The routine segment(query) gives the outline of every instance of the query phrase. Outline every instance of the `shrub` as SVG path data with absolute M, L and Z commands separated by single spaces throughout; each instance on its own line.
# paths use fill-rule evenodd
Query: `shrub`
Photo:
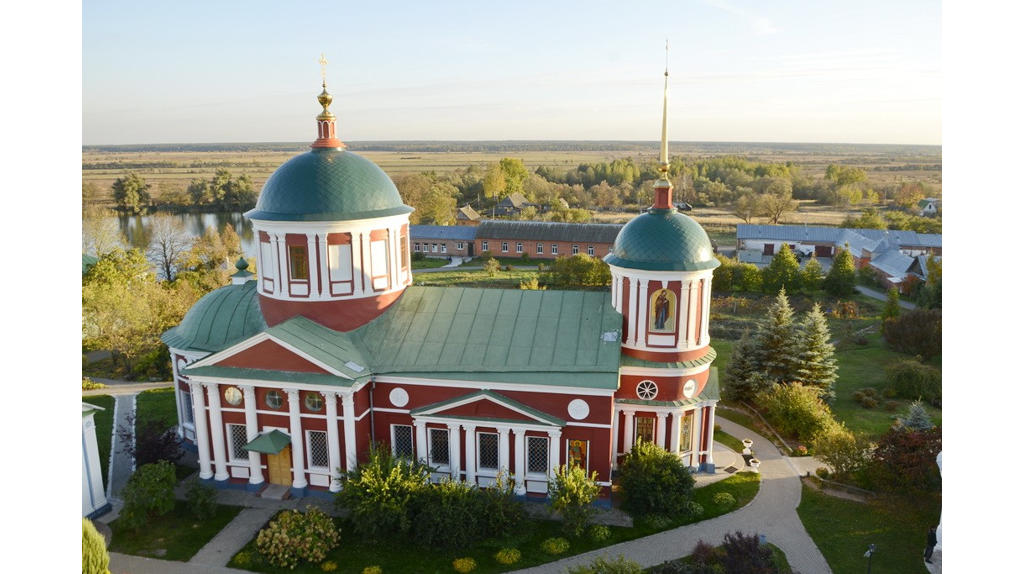
M 674 517 L 682 512 L 685 504 L 691 498 L 695 481 L 686 466 L 679 457 L 655 444 L 640 440 L 623 458 L 619 467 L 619 481 L 622 497 L 622 508 L 635 516 L 658 514 Z
M 383 574 L 383 570 L 380 566 L 374 565 L 375 566 L 370 566 L 363 569 L 362 574 Z
M 305 513 L 295 510 L 284 511 L 257 534 L 256 547 L 260 554 L 272 565 L 285 568 L 294 568 L 299 564 L 305 562 L 318 563 L 325 560 L 329 551 L 338 546 L 340 539 L 340 535 L 331 518 L 324 512 L 310 505 Z
M 900 404 L 898 401 L 892 400 L 888 400 L 884 405 L 885 410 L 890 412 L 894 412 L 899 408 Z
M 151 419 L 139 424 L 134 413 L 126 418 L 126 425 L 119 425 L 116 432 L 117 437 L 124 452 L 135 459 L 137 465 L 145 465 L 165 461 L 173 464 L 180 460 L 184 454 L 176 431 L 172 428 L 166 428 L 159 420 Z
M 568 541 L 564 538 L 548 538 L 542 542 L 541 547 L 542 551 L 550 555 L 557 555 L 566 552 L 570 546 Z
M 610 538 L 611 532 L 607 526 L 599 525 L 592 525 L 589 530 L 589 536 L 592 541 L 597 542 L 602 542 Z
M 897 390 L 893 387 L 887 387 L 882 390 L 882 395 L 884 398 L 891 399 L 896 398 L 898 394 Z
M 480 252 L 479 259 L 480 257 L 481 261 L 486 262 L 492 260 L 493 258 L 491 251 L 487 250 Z
M 466 557 L 464 558 L 459 558 L 453 561 L 453 568 L 461 574 L 467 574 L 476 569 L 477 565 L 473 558 Z
M 863 407 L 867 409 L 872 409 L 878 405 L 878 400 L 874 398 L 870 397 L 865 397 L 859 402 Z
M 719 507 L 729 508 L 735 505 L 736 501 L 735 497 L 731 494 L 726 492 L 721 492 L 716 494 L 715 494 L 712 500 L 715 505 Z
M 477 491 L 482 503 L 487 535 L 489 537 L 506 537 L 519 530 L 524 518 L 523 506 L 515 499 L 515 484 L 506 471 L 502 470 L 498 474 L 494 485 L 489 488 Z
M 517 563 L 521 558 L 521 551 L 514 548 L 503 548 L 496 553 L 494 557 L 497 562 L 504 565 L 511 565 Z
M 767 545 L 761 545 L 758 534 L 745 535 L 738 531 L 734 534 L 726 533 L 722 547 L 721 564 L 726 572 L 759 573 L 771 574 L 779 572 L 771 548 Z
M 671 519 L 663 514 L 649 514 L 644 516 L 643 521 L 647 526 L 655 530 L 665 530 L 671 523 Z
M 123 525 L 129 529 L 138 531 L 148 520 L 169 513 L 174 507 L 175 499 L 173 491 L 176 483 L 175 467 L 167 461 L 161 461 L 157 463 L 142 465 L 131 475 L 121 493 L 123 504 L 119 519 Z
M 915 401 L 910 405 L 907 417 L 897 416 L 894 427 L 902 430 L 919 431 L 924 431 L 932 429 L 935 426 L 920 401 Z
M 380 538 L 410 531 L 413 521 L 413 501 L 429 484 L 429 469 L 426 465 L 397 458 L 386 444 L 380 443 L 371 446 L 367 461 L 343 477 L 343 487 L 336 499 L 337 506 L 350 510 L 354 531 L 372 538 Z
M 82 574 L 107 574 L 109 565 L 109 555 L 106 548 L 106 543 L 104 538 L 97 530 L 90 520 L 82 518 Z
M 701 516 L 705 513 L 704 507 L 700 504 L 694 501 L 690 501 L 685 504 L 683 511 L 683 515 L 689 519 L 693 519 Z
M 836 478 L 849 481 L 855 473 L 866 466 L 870 460 L 871 453 L 868 441 L 862 436 L 856 435 L 842 426 L 837 424 L 827 431 L 819 435 L 815 442 L 815 455 L 829 467 Z
M 911 431 L 896 429 L 891 429 L 879 439 L 868 474 L 875 488 L 908 495 L 938 489 L 942 483 L 935 457 L 942 448 L 941 428 L 937 427 L 927 431 Z
M 240 551 L 232 558 L 229 565 L 237 566 L 242 568 L 246 568 L 252 565 L 257 561 L 257 557 L 250 551 Z
M 854 401 L 858 402 L 858 403 L 862 401 L 865 397 L 864 393 L 862 391 L 858 390 L 858 391 L 853 392 L 851 396 Z
M 212 485 L 204 484 L 196 477 L 192 477 L 187 482 L 185 489 L 185 496 L 186 502 L 190 510 L 198 520 L 205 520 L 213 517 L 217 510 L 216 489 Z
M 593 472 L 591 476 L 587 475 L 586 470 L 576 465 L 567 466 L 563 465 L 556 469 L 554 478 L 549 485 L 549 493 L 552 509 L 562 517 L 564 531 L 572 535 L 578 537 L 584 533 L 594 512 L 592 505 L 600 491 L 600 487 L 596 484 L 597 472 Z
M 766 410 L 766 416 L 777 429 L 787 435 L 793 436 L 802 441 L 809 441 L 836 423 L 829 408 L 819 397 L 817 388 L 804 386 L 798 383 L 793 383 L 788 385 L 778 385 L 768 391 L 760 393 L 757 398 L 757 403 Z
M 107 388 L 107 385 L 99 383 L 92 381 L 89 377 L 82 377 L 82 390 L 95 390 Z
M 808 455 L 808 450 L 806 446 L 802 445 L 798 445 L 795 454 L 797 455 L 795 456 L 803 457 Z
M 320 566 L 321 570 L 325 572 L 330 572 L 335 571 L 338 567 L 337 562 L 333 561 L 324 561 Z
M 504 267 L 505 271 L 511 271 L 513 270 L 513 266 L 510 264 L 509 264 Z
M 886 343 L 893 349 L 897 351 L 921 356 L 925 361 L 942 353 L 942 316 L 941 309 L 915 309 L 902 314 L 898 317 L 890 319 L 886 322 L 884 336 Z
M 714 546 L 700 539 L 691 553 L 694 563 L 701 565 L 709 565 L 716 564 L 719 559 L 720 553 Z
M 885 367 L 885 374 L 887 389 L 892 389 L 894 396 L 912 400 L 922 398 L 927 401 L 941 398 L 941 370 L 922 364 L 918 359 L 908 359 L 893 363 Z
M 466 548 L 472 546 L 487 534 L 485 510 L 479 490 L 476 486 L 466 482 L 447 480 L 438 484 L 426 487 L 419 495 L 416 502 L 417 510 L 412 531 L 417 542 L 426 547 L 457 548 Z
M 644 571 L 640 564 L 619 554 L 615 559 L 611 559 L 606 556 L 599 556 L 589 563 L 575 566 L 566 569 L 567 574 L 640 574 Z

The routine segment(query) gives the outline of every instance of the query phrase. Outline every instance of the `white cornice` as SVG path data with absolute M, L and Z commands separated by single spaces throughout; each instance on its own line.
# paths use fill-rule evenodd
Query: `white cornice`
M 714 270 L 683 271 L 652 271 L 618 267 L 613 265 L 609 265 L 612 274 L 628 278 L 639 279 L 644 279 L 658 281 L 672 281 L 689 280 L 705 278 L 711 278 Z
M 332 221 L 284 221 L 251 219 L 254 229 L 258 231 L 305 233 L 342 233 L 356 231 L 375 230 L 400 226 L 409 222 L 409 213 L 369 219 Z
M 522 383 L 503 383 L 485 382 L 469 380 L 427 379 L 423 378 L 383 375 L 376 378 L 377 383 L 394 384 L 402 384 L 418 386 L 443 386 L 476 390 L 513 391 L 527 391 L 533 393 L 562 394 L 568 395 L 610 397 L 614 396 L 616 390 L 606 389 L 597 389 L 574 387 L 541 385 Z

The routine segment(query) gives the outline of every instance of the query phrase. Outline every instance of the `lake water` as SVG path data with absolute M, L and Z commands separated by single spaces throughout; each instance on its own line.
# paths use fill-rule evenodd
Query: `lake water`
M 201 237 L 207 228 L 214 227 L 221 233 L 227 226 L 232 226 L 241 239 L 242 251 L 246 257 L 255 257 L 256 249 L 252 224 L 248 219 L 244 218 L 242 212 L 218 212 L 214 213 L 187 213 L 173 215 L 181 220 L 186 231 L 193 237 Z M 117 217 L 121 229 L 131 246 L 144 251 L 148 245 L 148 227 L 150 223 L 151 215 L 141 216 L 121 216 Z

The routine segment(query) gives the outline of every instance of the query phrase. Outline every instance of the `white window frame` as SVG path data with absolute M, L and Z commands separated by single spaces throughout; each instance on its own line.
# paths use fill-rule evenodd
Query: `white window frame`
M 465 245 L 464 242 L 457 242 L 456 245 L 456 249 L 461 251 L 465 249 Z
M 477 474 L 491 477 L 495 476 L 500 469 L 501 457 L 500 449 L 501 447 L 499 435 L 495 432 L 478 432 L 476 434 L 476 458 Z M 484 442 L 480 440 L 483 435 L 490 435 L 494 437 L 495 445 L 496 463 L 495 467 L 484 467 L 482 464 L 481 449 Z
M 634 444 L 638 442 L 641 437 L 639 435 L 639 422 L 642 420 L 651 420 L 651 434 L 648 442 L 655 442 L 657 435 L 657 418 L 652 416 L 636 416 L 634 419 L 634 431 L 633 436 Z M 649 439 L 643 437 L 647 440 Z
M 327 431 L 311 430 L 306 430 L 307 460 L 309 466 L 309 470 L 325 471 L 329 471 L 330 467 L 329 452 L 329 445 Z M 314 465 L 312 437 L 315 433 L 323 436 L 324 445 L 324 449 L 327 454 L 328 460 L 328 466 L 318 466 Z
M 489 249 L 489 244 L 487 240 L 482 240 L 481 247 L 482 247 L 481 251 L 488 251 Z
M 538 254 L 544 254 L 544 244 L 542 243 L 537 243 L 536 252 Z
M 523 243 L 521 242 L 517 242 L 516 245 L 516 253 L 518 254 L 522 254 L 523 252 Z
M 439 471 L 450 471 L 451 449 L 451 433 L 449 429 L 445 428 L 428 428 L 427 433 L 428 465 L 435 468 Z M 436 463 L 433 458 L 433 445 L 432 434 L 433 432 L 444 433 L 448 438 L 447 442 L 448 448 L 445 455 L 449 462 L 441 463 Z
M 526 478 L 541 479 L 546 480 L 548 473 L 552 471 L 551 466 L 551 450 L 550 437 L 546 436 L 526 436 L 525 446 L 526 450 Z M 545 443 L 547 456 L 546 457 L 545 472 L 531 471 L 529 465 L 529 461 L 530 445 L 531 441 L 542 441 Z
M 592 257 L 595 255 L 595 249 L 593 245 L 588 245 L 587 250 L 587 254 Z
M 420 245 L 418 242 L 414 242 L 413 247 L 413 251 L 416 252 L 420 252 Z
M 554 243 L 553 243 L 550 250 L 550 254 L 554 255 L 558 255 L 558 244 Z
M 501 252 L 504 253 L 508 253 L 509 244 L 506 240 L 501 243 Z
M 432 243 L 431 246 L 431 252 L 433 253 L 437 253 L 438 251 L 438 246 L 436 243 Z
M 415 437 L 412 425 L 408 425 L 392 424 L 390 429 L 391 439 L 391 448 L 393 456 L 400 457 L 397 453 L 396 429 L 400 427 L 409 429 L 409 435 L 410 439 L 409 442 L 411 451 L 412 451 L 410 456 L 411 460 L 415 460 L 416 455 L 415 450 L 416 447 L 415 442 Z
M 233 427 L 238 427 L 241 431 L 242 435 L 247 438 L 243 444 L 248 444 L 247 435 L 247 429 L 245 424 L 226 423 L 226 436 L 228 443 L 228 448 L 229 462 L 234 463 L 248 463 L 248 454 L 247 450 L 241 457 L 237 456 L 234 447 L 234 433 L 235 431 Z
M 576 244 L 572 245 L 572 255 L 575 255 L 579 253 L 579 245 L 574 245 Z
M 443 244 L 440 244 L 441 249 L 441 253 L 447 253 L 447 244 L 445 243 L 441 243 Z
M 194 429 L 194 409 L 192 401 L 192 395 L 190 390 L 180 390 L 182 397 L 182 408 L 184 415 L 183 425 L 187 425 Z

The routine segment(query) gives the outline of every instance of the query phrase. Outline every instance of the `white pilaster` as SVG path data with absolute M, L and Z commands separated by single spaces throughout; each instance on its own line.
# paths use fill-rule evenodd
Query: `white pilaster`
M 447 424 L 449 432 L 449 463 L 451 471 L 451 480 L 456 481 L 461 480 L 461 452 L 460 425 L 456 423 Z
M 689 282 L 689 287 L 687 321 L 685 325 L 686 340 L 685 347 L 695 347 L 699 338 L 699 326 L 696 322 L 696 310 L 699 303 L 697 295 L 697 289 L 698 281 L 694 280 Z
M 613 307 L 618 311 L 617 296 L 618 280 L 618 276 L 613 273 L 611 283 L 611 299 Z
M 200 478 L 206 480 L 212 478 L 214 474 L 211 467 L 210 442 L 208 431 L 207 413 L 205 397 L 202 384 L 190 381 L 190 389 L 192 393 L 194 410 L 193 417 L 195 426 L 200 470 Z
M 285 286 L 288 281 L 287 256 L 285 245 L 285 237 L 281 234 L 275 234 L 270 237 L 274 243 L 275 269 L 277 276 L 277 280 L 275 285 L 276 293 L 280 294 L 287 293 Z
M 670 452 L 678 453 L 680 449 L 680 440 L 681 424 L 684 413 L 680 412 L 673 413 L 670 431 L 671 434 L 670 439 Z
M 370 271 L 372 257 L 370 247 L 371 243 L 370 238 L 370 231 L 368 230 L 360 234 L 360 248 L 361 252 L 359 264 L 362 275 L 362 281 L 358 287 L 360 290 L 360 294 L 373 293 L 371 272 Z
M 318 259 L 321 271 L 320 276 L 319 286 L 320 299 L 326 299 L 330 298 L 330 268 L 328 258 L 328 233 L 317 233 L 316 236 L 319 247 Z
M 703 406 L 699 402 L 693 412 L 694 419 L 693 423 L 694 427 L 694 431 L 690 431 L 697 437 L 696 445 L 692 445 L 690 466 L 694 468 L 699 467 L 700 461 L 702 426 L 702 418 Z
M 514 437 L 515 459 L 514 469 L 515 479 L 515 493 L 518 495 L 525 495 L 526 491 L 524 479 L 525 475 L 525 429 L 518 428 L 513 429 Z
M 251 442 L 259 435 L 255 392 L 253 385 L 238 385 L 239 389 L 243 392 L 243 397 L 245 408 L 245 416 L 247 441 Z M 261 484 L 265 481 L 262 472 L 262 467 L 261 454 L 250 450 L 248 454 L 249 464 L 249 483 L 255 485 Z
M 307 245 L 307 256 L 309 283 L 309 295 L 310 299 L 319 299 L 318 285 L 320 285 L 318 265 L 319 258 L 316 249 L 316 233 L 306 233 Z
M 701 345 L 710 343 L 709 328 L 709 320 L 711 312 L 712 278 L 712 274 L 708 274 L 703 281 L 704 289 L 702 320 L 702 325 L 700 341 Z
M 300 409 L 301 401 L 300 392 L 296 389 L 285 389 L 289 404 L 289 417 L 292 453 L 293 479 L 292 487 L 298 489 L 305 488 L 308 484 L 305 474 L 304 457 L 305 451 Z
M 656 413 L 657 420 L 656 427 L 656 444 L 661 447 L 667 450 L 669 445 L 666 442 L 666 422 L 668 414 L 659 412 L 660 413 Z
M 715 415 L 716 403 L 711 403 L 708 407 L 708 423 L 707 456 L 706 463 L 708 468 L 713 469 L 714 467 L 713 452 Z
M 337 492 L 341 490 L 341 470 L 342 462 L 338 424 L 337 393 L 329 391 L 322 391 L 321 393 L 325 398 L 327 425 L 328 445 L 329 465 L 332 479 L 329 489 L 332 492 Z
M 639 279 L 639 300 L 640 308 L 638 314 L 636 341 L 636 345 L 646 345 L 646 336 L 649 326 L 648 314 L 649 298 L 649 279 Z
M 617 460 L 620 453 L 619 446 L 620 410 L 613 404 L 613 411 L 611 437 L 612 437 L 612 467 L 617 469 Z
M 221 403 L 219 389 L 219 385 L 215 383 L 203 383 L 207 390 L 210 407 L 209 411 L 211 439 L 213 450 L 215 472 L 214 479 L 220 481 L 226 480 L 230 477 L 227 468 L 227 457 L 225 444 L 224 429 L 221 413 Z
M 548 465 L 549 471 L 549 478 L 555 471 L 551 469 L 557 469 L 561 464 L 561 429 L 557 429 L 548 431 L 550 439 L 550 460 Z
M 476 484 L 476 448 L 475 425 L 464 425 L 466 439 L 465 440 L 466 462 L 465 467 L 466 477 L 466 481 L 472 484 Z
M 637 340 L 637 314 L 638 314 L 636 301 L 639 287 L 639 280 L 628 279 L 629 283 L 628 312 L 629 310 L 628 330 L 630 330 L 624 340 L 628 339 L 635 347 Z
M 349 394 L 341 394 L 343 408 L 344 428 L 346 452 L 346 471 L 355 471 L 357 464 L 357 455 L 355 429 L 355 423 L 354 400 L 353 396 Z
M 416 450 L 416 457 L 420 462 L 429 463 L 428 457 L 427 434 L 426 423 L 422 421 L 414 420 L 413 425 L 415 430 Z
M 624 453 L 630 453 L 635 442 L 634 433 L 635 429 L 634 420 L 635 412 L 630 410 L 623 411 L 625 419 L 623 422 Z
M 509 452 L 510 448 L 509 437 L 510 427 L 497 427 L 499 438 L 498 450 L 499 458 L 499 472 L 504 472 L 507 474 L 511 471 L 511 467 L 509 459 Z

